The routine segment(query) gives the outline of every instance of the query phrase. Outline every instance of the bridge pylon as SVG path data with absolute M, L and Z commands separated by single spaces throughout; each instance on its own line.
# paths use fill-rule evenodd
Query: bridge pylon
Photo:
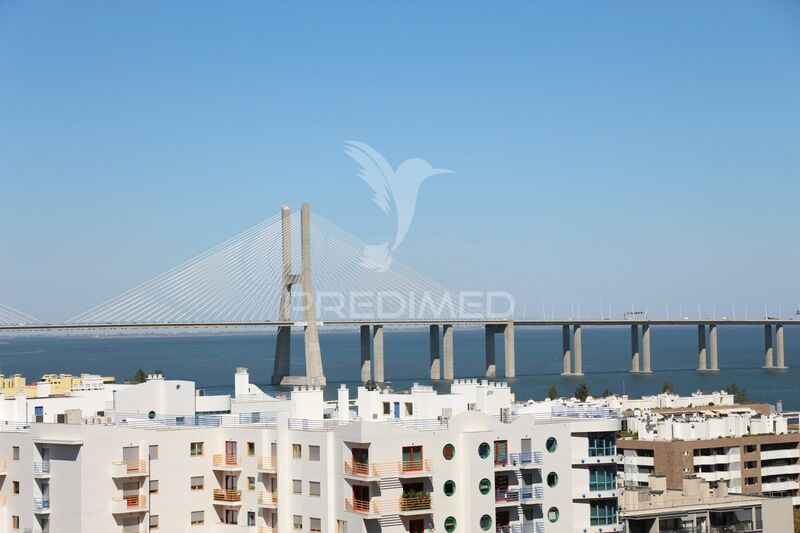
M 283 206 L 281 212 L 282 270 L 282 278 L 279 313 L 279 322 L 292 322 L 292 286 L 300 285 L 304 319 L 305 375 L 290 375 L 291 343 L 291 326 L 279 326 L 276 341 L 274 368 L 272 378 L 272 385 L 294 386 L 299 385 L 326 386 L 326 380 L 323 371 L 311 271 L 310 210 L 308 202 L 301 205 L 301 267 L 299 275 L 292 272 L 292 255 L 291 212 L 287 206 Z

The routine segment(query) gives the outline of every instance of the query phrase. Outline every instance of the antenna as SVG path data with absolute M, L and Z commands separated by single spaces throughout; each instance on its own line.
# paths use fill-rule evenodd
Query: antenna
M 732 315 L 734 320 L 736 320 L 736 314 L 735 307 L 735 303 L 732 302 Z
M 669 320 L 669 309 L 668 302 L 665 301 L 665 305 L 666 319 Z
M 604 311 L 602 301 L 600 302 L 601 320 L 604 320 Z
M 545 321 L 547 320 L 546 315 L 545 303 L 543 301 L 542 303 L 542 312 L 543 320 Z

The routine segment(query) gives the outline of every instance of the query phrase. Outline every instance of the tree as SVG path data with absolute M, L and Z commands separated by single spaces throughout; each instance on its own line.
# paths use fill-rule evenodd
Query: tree
M 603 392 L 602 395 L 603 398 L 608 398 L 608 397 L 613 395 L 613 392 L 610 390 L 606 388 Z
M 589 391 L 587 386 L 584 382 L 576 388 L 574 395 L 578 400 L 582 402 L 586 401 L 586 400 L 589 395 Z
M 549 390 L 547 396 L 550 400 L 554 400 L 558 398 L 559 398 L 558 392 L 556 386 L 552 385 Z
M 745 389 L 739 388 L 734 382 L 725 389 L 728 394 L 732 394 L 734 397 L 734 402 L 738 404 L 743 404 L 748 402 L 747 394 Z
M 662 393 L 674 393 L 674 387 L 672 383 L 670 382 L 664 382 L 662 385 L 662 390 L 661 388 Z
M 134 375 L 131 381 L 135 384 L 143 383 L 145 382 L 147 377 L 144 371 L 140 367 Z
M 160 375 L 163 376 L 163 372 L 162 369 L 158 368 L 154 371 L 155 376 L 156 375 Z

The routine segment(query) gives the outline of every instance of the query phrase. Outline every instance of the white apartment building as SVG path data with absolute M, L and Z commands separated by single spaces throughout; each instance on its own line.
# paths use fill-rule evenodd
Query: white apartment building
M 518 404 L 506 384 L 464 380 L 453 383 L 450 394 L 438 394 L 429 387 L 416 386 L 404 394 L 360 388 L 352 400 L 346 387 L 338 390 L 338 401 L 325 403 L 321 389 L 296 389 L 287 400 L 267 396 L 250 383 L 245 369 L 236 374 L 234 396 L 198 396 L 192 382 L 167 380 L 152 375 L 145 384 L 129 386 L 108 385 L 89 402 L 85 395 L 1 400 L 0 412 L 6 417 L 0 426 L 0 530 L 42 532 L 242 532 L 265 533 L 444 532 L 597 533 L 621 530 L 617 514 L 618 489 L 615 480 L 618 457 L 614 437 L 620 426 L 619 413 L 607 408 Z

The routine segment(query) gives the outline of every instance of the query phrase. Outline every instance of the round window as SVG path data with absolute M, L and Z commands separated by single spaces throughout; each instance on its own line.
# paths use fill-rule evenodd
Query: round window
M 487 531 L 492 527 L 492 519 L 490 515 L 486 514 L 480 518 L 480 526 L 482 530 Z
M 553 472 L 550 472 L 547 476 L 547 483 L 549 487 L 555 487 L 558 483 L 558 477 L 557 473 Z
M 491 489 L 491 483 L 489 479 L 485 478 L 479 482 L 479 489 L 480 493 L 485 495 L 489 493 Z
M 559 510 L 555 507 L 550 507 L 547 514 L 548 520 L 552 523 L 554 523 L 558 521 L 560 514 Z
M 451 533 L 455 531 L 456 529 L 457 522 L 455 518 L 451 516 L 445 519 L 444 524 L 444 528 L 447 533 Z
M 154 419 L 156 415 L 155 411 L 150 410 L 148 414 L 148 418 L 152 420 L 153 419 Z
M 489 457 L 490 453 L 490 447 L 488 443 L 484 442 L 479 445 L 478 452 L 480 457 L 485 459 Z
M 443 491 L 446 496 L 451 496 L 455 493 L 456 487 L 455 482 L 451 480 L 449 480 L 444 483 L 443 487 Z
M 451 444 L 446 444 L 443 449 L 443 456 L 446 460 L 450 460 L 454 458 L 455 452 L 455 447 Z
M 549 437 L 546 442 L 546 447 L 547 451 L 551 453 L 556 451 L 558 445 L 557 440 L 553 437 Z

